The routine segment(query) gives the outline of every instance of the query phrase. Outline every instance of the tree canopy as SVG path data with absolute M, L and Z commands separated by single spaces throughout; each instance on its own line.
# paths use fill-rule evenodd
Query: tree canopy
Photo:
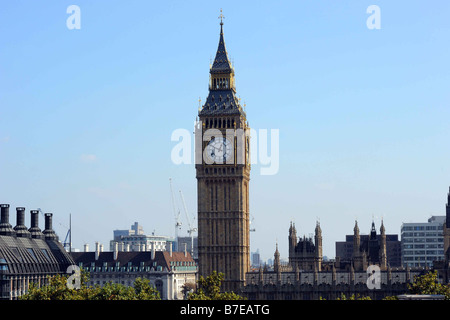
M 56 275 L 49 278 L 48 284 L 40 287 L 33 283 L 30 286 L 28 292 L 20 297 L 21 300 L 160 300 L 160 294 L 150 283 L 148 279 L 141 278 L 137 278 L 134 283 L 133 287 L 129 287 L 121 284 L 109 282 L 102 286 L 97 285 L 93 286 L 88 286 L 89 277 L 87 272 L 81 271 L 80 287 L 78 289 L 70 288 L 67 284 L 68 275 Z
M 224 280 L 224 274 L 214 271 L 212 274 L 206 277 L 200 276 L 198 282 L 197 291 L 189 294 L 188 296 L 188 300 L 244 300 L 245 298 L 238 295 L 233 292 L 220 292 L 220 288 L 223 280 Z

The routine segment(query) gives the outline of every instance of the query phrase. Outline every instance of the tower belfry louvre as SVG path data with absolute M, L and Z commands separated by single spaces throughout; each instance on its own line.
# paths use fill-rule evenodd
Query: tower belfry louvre
M 234 69 L 228 57 L 224 40 L 223 23 L 223 15 L 221 14 L 219 43 L 215 57 L 210 69 L 209 93 L 198 114 L 199 120 L 196 127 L 196 160 L 196 173 L 198 192 L 198 243 L 199 275 L 207 276 L 215 271 L 223 273 L 225 277 L 222 289 L 226 291 L 239 291 L 245 280 L 245 275 L 250 269 L 249 189 L 250 171 L 249 129 L 245 112 L 241 106 L 236 94 Z M 197 134 L 202 136 L 199 140 Z

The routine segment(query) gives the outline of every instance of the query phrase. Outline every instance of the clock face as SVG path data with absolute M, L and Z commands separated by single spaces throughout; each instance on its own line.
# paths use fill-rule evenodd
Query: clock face
M 207 150 L 207 154 L 210 159 L 216 163 L 224 163 L 230 158 L 231 154 L 231 142 L 225 138 L 223 137 L 213 137 L 209 143 L 208 142 Z

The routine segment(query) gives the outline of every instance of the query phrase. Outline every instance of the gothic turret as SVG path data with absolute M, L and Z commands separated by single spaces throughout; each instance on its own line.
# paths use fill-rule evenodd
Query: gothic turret
M 317 220 L 316 224 L 315 233 L 315 255 L 316 259 L 315 261 L 315 265 L 318 271 L 321 271 L 322 259 L 323 259 L 322 248 L 322 231 L 320 225 L 320 224 Z
M 352 256 L 353 264 L 356 270 L 362 270 L 363 268 L 363 258 L 361 250 L 360 236 L 360 232 L 357 221 L 355 220 L 354 232 L 353 239 L 353 252 Z
M 386 241 L 386 237 L 385 228 L 382 219 L 381 223 L 380 232 L 380 246 L 379 253 L 380 257 L 379 258 L 380 264 L 380 268 L 383 270 L 385 270 L 387 266 L 387 256 Z
M 371 264 L 377 264 L 379 260 L 379 244 L 376 230 L 374 221 L 372 221 L 372 224 L 369 238 L 368 243 L 368 248 L 367 252 L 368 258 L 368 263 Z
M 278 243 L 276 243 L 276 250 L 274 254 L 274 270 L 275 272 L 279 272 L 281 268 L 280 255 L 278 248 Z
M 289 257 L 293 256 L 297 242 L 297 234 L 295 226 L 296 225 L 292 222 L 291 222 L 289 230 L 288 242 L 289 246 Z
M 360 250 L 360 232 L 357 221 L 355 220 L 354 232 L 353 243 L 353 252 L 355 256 Z

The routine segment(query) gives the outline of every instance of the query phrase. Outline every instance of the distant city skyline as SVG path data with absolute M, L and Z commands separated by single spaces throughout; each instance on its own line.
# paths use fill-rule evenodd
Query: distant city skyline
M 72 214 L 72 245 L 82 250 L 84 243 L 109 243 L 115 229 L 127 228 L 137 220 L 146 231 L 155 230 L 157 234 L 173 236 L 175 222 L 168 180 L 172 178 L 175 193 L 182 189 L 190 216 L 197 213 L 197 194 L 194 164 L 173 164 L 170 153 L 176 144 L 170 137 L 176 129 L 185 129 L 192 133 L 200 98 L 203 102 L 208 92 L 209 64 L 216 51 L 219 38 L 219 13 L 223 10 L 226 47 L 235 67 L 237 93 L 245 104 L 250 127 L 254 129 L 279 130 L 279 168 L 275 175 L 260 175 L 261 164 L 252 165 L 250 185 L 251 241 L 250 251 L 259 250 L 262 260 L 273 259 L 276 242 L 283 260 L 288 257 L 288 232 L 290 221 L 295 221 L 299 236 L 313 234 L 316 221 L 320 221 L 323 237 L 323 255 L 333 259 L 336 241 L 344 241 L 357 220 L 362 234 L 368 234 L 373 219 L 378 232 L 382 218 L 387 234 L 399 234 L 402 222 L 425 222 L 432 216 L 444 216 L 450 181 L 449 119 L 450 47 L 450 3 L 439 1 L 431 5 L 424 1 L 286 1 L 281 3 L 229 1 L 221 4 L 204 1 L 185 2 L 121 1 L 95 2 L 83 0 L 74 1 L 4 2 L 0 11 L 0 35 L 3 44 L 0 56 L 0 202 L 31 210 L 39 208 L 54 213 L 53 227 L 63 241 Z M 368 29 L 368 8 L 375 3 L 380 9 L 380 29 Z M 80 7 L 80 28 L 68 29 L 68 8 L 71 4 Z M 186 235 L 186 221 L 179 235 Z M 181 218 L 186 220 L 180 202 Z

